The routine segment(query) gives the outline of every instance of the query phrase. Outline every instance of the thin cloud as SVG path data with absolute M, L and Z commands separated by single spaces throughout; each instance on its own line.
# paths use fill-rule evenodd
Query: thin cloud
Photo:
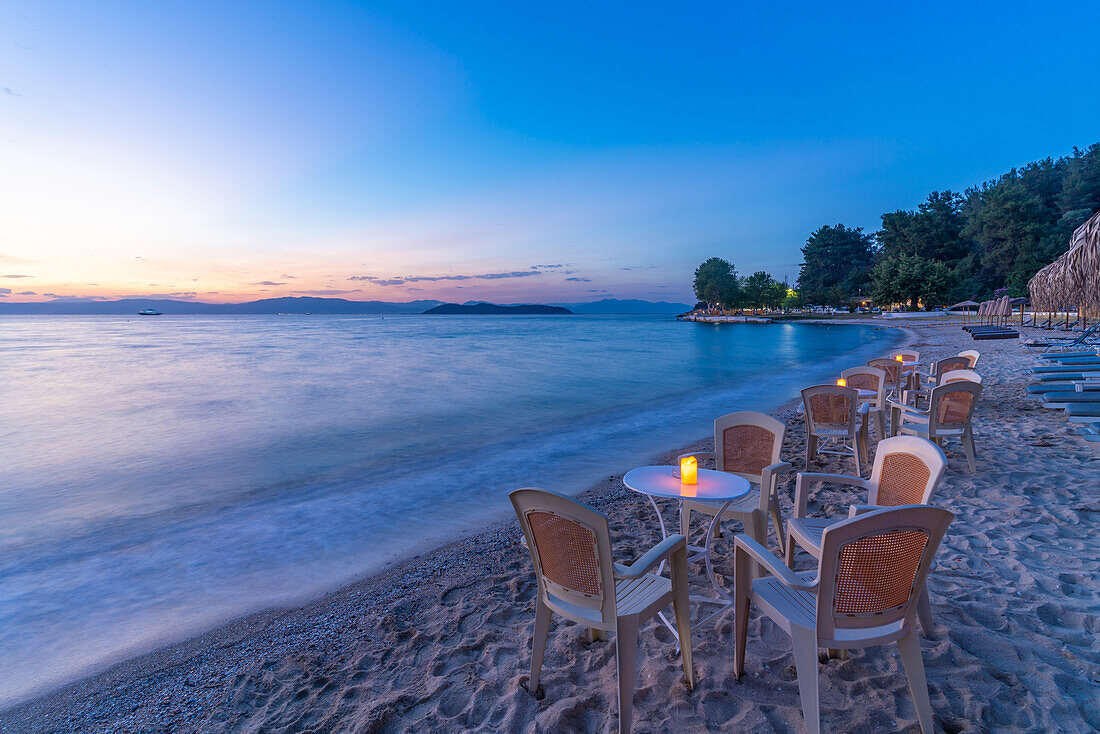
M 267 281 L 263 281 L 251 283 L 251 285 L 256 286 L 278 286 L 286 284 L 285 282 L 279 282 Z
M 591 282 L 591 279 L 586 278 L 582 277 L 569 277 L 564 280 L 571 282 Z
M 296 279 L 299 277 L 298 276 L 286 274 L 284 273 L 279 277 L 283 277 L 285 279 Z
M 331 289 L 325 289 L 323 290 L 311 290 L 293 291 L 293 293 L 315 296 L 331 296 L 355 293 L 360 289 L 345 290 Z
M 0 277 L 11 279 L 15 279 L 28 278 L 33 276 L 21 274 L 7 274 L 5 275 L 0 275 Z
M 7 96 L 11 96 L 18 97 L 23 96 L 11 88 L 6 86 L 4 87 L 0 87 L 0 93 Z
M 621 267 L 620 270 L 623 271 L 629 271 L 641 269 L 653 269 L 657 267 L 656 265 L 642 266 L 644 265 L 635 265 L 633 266 Z
M 0 296 L 6 297 L 12 293 L 11 289 L 7 288 L 0 288 Z
M 418 276 L 401 276 L 385 278 L 374 276 L 361 275 L 348 277 L 352 281 L 361 281 L 383 286 L 404 285 L 408 283 L 449 281 L 484 280 L 493 280 L 519 278 L 542 275 L 540 270 L 528 270 L 526 271 L 517 271 L 486 273 L 470 275 Z
M 36 292 L 30 291 L 23 291 L 25 292 L 19 292 L 15 294 L 17 295 L 37 295 Z

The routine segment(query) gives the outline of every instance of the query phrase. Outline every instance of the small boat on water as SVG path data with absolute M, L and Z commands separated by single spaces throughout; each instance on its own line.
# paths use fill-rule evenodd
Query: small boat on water
M 138 315 L 151 316 L 162 315 L 162 313 L 154 309 L 145 309 L 138 311 Z

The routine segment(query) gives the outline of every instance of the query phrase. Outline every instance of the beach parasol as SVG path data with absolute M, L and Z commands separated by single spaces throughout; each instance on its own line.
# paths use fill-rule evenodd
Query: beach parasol
M 964 308 L 964 324 L 968 323 L 969 311 L 970 308 L 980 306 L 980 304 L 970 300 L 966 300 L 950 306 L 948 310 L 955 310 L 959 308 Z

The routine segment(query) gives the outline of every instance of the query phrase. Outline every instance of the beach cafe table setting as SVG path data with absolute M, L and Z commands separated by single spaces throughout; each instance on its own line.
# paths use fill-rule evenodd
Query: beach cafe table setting
M 720 584 L 714 572 L 711 556 L 711 545 L 718 522 L 729 505 L 749 494 L 752 488 L 746 479 L 731 473 L 699 468 L 696 456 L 689 454 L 680 457 L 680 466 L 646 466 L 635 468 L 624 475 L 622 484 L 629 489 L 645 496 L 657 514 L 663 538 L 667 538 L 669 534 L 656 499 L 675 499 L 683 512 L 683 500 L 710 500 L 724 503 L 709 522 L 701 546 L 688 544 L 689 561 L 703 560 L 707 576 L 717 596 L 690 595 L 691 602 L 719 605 L 719 609 L 692 626 L 698 627 L 734 604 L 734 599 Z M 675 627 L 661 615 L 662 621 L 675 633 Z

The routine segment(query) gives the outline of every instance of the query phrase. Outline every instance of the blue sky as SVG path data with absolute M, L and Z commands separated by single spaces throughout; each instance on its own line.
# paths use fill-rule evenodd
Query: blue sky
M 931 189 L 964 189 L 1028 161 L 1100 141 L 1095 54 L 1088 42 L 1100 29 L 1094 9 L 1084 3 L 862 4 L 680 4 L 352 3 L 30 3 L 0 4 L 0 274 L 7 299 L 160 294 L 211 300 L 313 294 L 391 300 L 579 301 L 611 297 L 689 300 L 691 270 L 708 255 L 726 256 L 744 273 L 760 269 L 794 279 L 808 232 L 827 222 L 877 229 L 881 212 L 915 207 Z

